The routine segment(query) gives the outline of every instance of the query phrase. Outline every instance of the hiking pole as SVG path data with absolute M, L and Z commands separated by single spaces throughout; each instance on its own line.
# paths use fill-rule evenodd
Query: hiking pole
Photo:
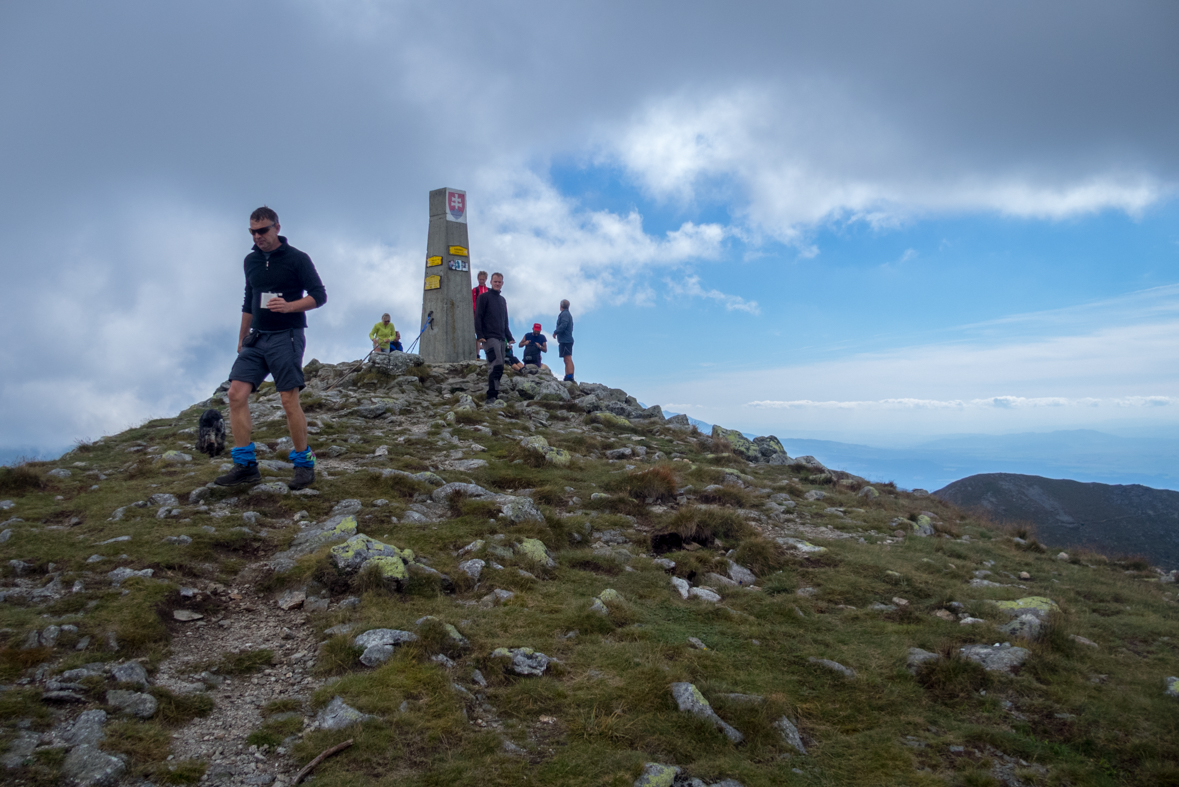
M 349 376 L 359 370 L 363 365 L 372 355 L 375 350 L 372 350 L 361 360 L 358 366 L 343 375 L 330 385 L 323 390 L 330 390 L 333 388 Z
M 433 311 L 428 312 L 426 323 L 423 326 L 417 337 L 415 339 L 411 344 L 406 352 L 412 352 L 414 348 L 417 344 L 424 332 L 431 324 L 433 319 Z

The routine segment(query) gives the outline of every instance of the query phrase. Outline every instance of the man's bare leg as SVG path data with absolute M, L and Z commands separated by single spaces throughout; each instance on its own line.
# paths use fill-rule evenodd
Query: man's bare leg
M 298 388 L 280 392 L 280 397 L 287 419 L 288 427 L 294 450 L 299 453 L 303 451 L 308 447 L 306 417 L 302 410 L 299 396 L 300 392 Z
M 231 382 L 228 392 L 230 411 L 230 421 L 235 447 L 243 448 L 251 445 L 252 427 L 248 398 L 252 391 L 252 387 L 249 383 L 235 380 Z
M 564 358 L 565 372 L 566 376 L 574 375 L 574 366 L 573 359 L 571 355 L 566 355 Z

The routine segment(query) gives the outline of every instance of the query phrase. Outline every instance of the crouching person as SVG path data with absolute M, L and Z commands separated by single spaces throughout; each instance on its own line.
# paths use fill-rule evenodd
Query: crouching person
M 277 213 L 263 206 L 250 215 L 250 231 L 255 241 L 252 252 L 244 259 L 245 291 L 238 345 L 238 355 L 230 374 L 229 400 L 231 428 L 234 442 L 232 471 L 215 479 L 217 484 L 225 486 L 256 482 L 261 479 L 254 448 L 248 398 L 269 374 L 273 378 L 283 406 L 293 447 L 289 456 L 294 466 L 294 476 L 289 486 L 296 490 L 309 486 L 315 479 L 315 457 L 308 446 L 306 419 L 299 400 L 300 391 L 305 387 L 302 365 L 305 343 L 306 311 L 322 306 L 327 300 L 325 289 L 309 256 L 289 245 L 286 238 L 278 235 L 280 228 Z

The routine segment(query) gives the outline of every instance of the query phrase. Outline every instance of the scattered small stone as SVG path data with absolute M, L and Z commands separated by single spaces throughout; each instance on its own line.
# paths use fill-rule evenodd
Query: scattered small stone
M 491 654 L 491 658 L 505 658 L 510 659 L 508 669 L 516 674 L 524 676 L 541 676 L 547 669 L 551 661 L 549 657 L 528 647 L 514 648 L 505 648 L 501 647 L 494 650 Z
M 777 729 L 782 738 L 784 743 L 805 755 L 807 753 L 799 732 L 793 722 L 787 716 L 783 716 L 773 723 L 774 728 Z
M 827 659 L 822 659 L 812 657 L 808 658 L 809 662 L 823 667 L 827 669 L 838 673 L 850 679 L 857 677 L 855 671 L 837 662 Z
M 320 711 L 315 720 L 315 727 L 326 730 L 339 730 L 376 717 L 360 712 L 345 703 L 340 697 L 336 695 L 325 708 Z
M 203 615 L 194 611 L 183 609 L 175 609 L 173 612 L 173 618 L 178 621 L 183 622 L 190 622 L 203 619 Z
M 700 692 L 693 684 L 685 682 L 672 683 L 671 690 L 680 712 L 688 713 L 713 725 L 725 735 L 732 743 L 739 744 L 743 742 L 744 736 L 737 730 L 725 722 L 717 715 L 708 702 Z
M 693 647 L 700 650 L 705 651 L 710 649 L 698 638 L 693 636 L 687 637 L 687 642 Z

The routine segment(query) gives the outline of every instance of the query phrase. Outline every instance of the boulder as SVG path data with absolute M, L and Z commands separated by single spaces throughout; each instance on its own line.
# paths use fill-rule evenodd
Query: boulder
M 714 425 L 712 431 L 713 440 L 719 440 L 728 444 L 735 454 L 751 462 L 756 462 L 760 460 L 761 456 L 760 448 L 738 431 L 724 428 L 718 425 Z
M 839 674 L 847 678 L 852 679 L 856 677 L 855 671 L 833 660 L 810 657 L 807 661 Z
M 418 636 L 412 632 L 401 630 L 380 628 L 378 629 L 370 629 L 355 637 L 353 641 L 354 646 L 361 648 L 367 648 L 377 645 L 386 645 L 395 646 L 409 642 L 418 641 Z
M 34 751 L 41 741 L 41 734 L 36 732 L 20 731 L 10 743 L 6 752 L 0 758 L 0 764 L 9 770 L 21 767 L 30 759 Z
M 441 486 L 431 492 L 431 499 L 437 503 L 446 503 L 452 495 L 457 493 L 470 498 L 483 498 L 493 496 L 495 494 L 475 484 L 452 482 Z
M 85 744 L 77 746 L 70 750 L 62 766 L 62 774 L 77 787 L 111 787 L 117 783 L 127 768 L 122 760 L 99 750 L 93 745 Z
M 756 577 L 750 570 L 738 564 L 731 560 L 728 560 L 728 573 L 729 577 L 738 584 L 744 586 L 752 585 L 756 583 Z
M 958 652 L 965 658 L 982 665 L 986 671 L 1012 672 L 1020 666 L 1031 653 L 1026 649 L 1009 645 L 991 646 L 980 644 L 963 646 Z
M 143 665 L 138 662 L 131 661 L 114 667 L 111 671 L 111 678 L 117 682 L 122 683 L 128 683 L 143 687 L 148 686 L 148 675 L 146 670 Z
M 685 682 L 678 682 L 671 685 L 672 694 L 680 711 L 696 717 L 710 724 L 719 730 L 734 744 L 741 744 L 744 740 L 744 736 L 737 730 L 722 720 L 711 707 L 707 700 L 693 684 Z
M 107 704 L 115 707 L 123 712 L 142 719 L 150 718 L 155 714 L 158 704 L 155 697 L 147 693 L 118 690 L 111 690 L 106 692 L 105 699 Z
M 772 725 L 780 734 L 785 744 L 795 749 L 800 753 L 805 755 L 807 753 L 798 730 L 794 723 L 787 716 L 783 716 L 776 720 Z
M 1013 638 L 1025 639 L 1030 642 L 1035 641 L 1040 637 L 1043 625 L 1041 619 L 1031 614 L 1021 614 L 1010 622 L 999 627 L 999 630 Z
M 523 676 L 541 676 L 547 669 L 552 660 L 544 654 L 527 647 L 515 648 L 501 648 L 494 649 L 490 657 L 498 659 L 509 659 L 508 669 L 515 674 Z
M 103 727 L 107 719 L 107 713 L 99 708 L 82 712 L 61 736 L 62 740 L 69 746 L 89 745 L 95 746 L 106 736 Z
M 755 437 L 753 443 L 758 449 L 761 458 L 763 462 L 768 462 L 770 458 L 776 455 L 785 455 L 786 451 L 777 437 L 771 435 Z
M 681 772 L 680 768 L 673 766 L 650 762 L 645 764 L 643 770 L 633 787 L 674 787 L 677 778 Z
M 531 538 L 526 538 L 519 542 L 516 546 L 517 551 L 529 560 L 535 563 L 549 568 L 553 568 L 557 565 L 543 542 L 537 539 Z
M 347 573 L 354 573 L 359 571 L 370 561 L 376 558 L 387 558 L 379 563 L 385 576 L 398 580 L 404 580 L 407 576 L 405 563 L 412 561 L 414 556 L 412 550 L 401 550 L 393 546 L 385 544 L 363 534 L 357 534 L 346 541 L 333 547 L 330 552 L 333 562 L 340 571 Z
M 1046 619 L 1051 612 L 1059 610 L 1058 604 L 1047 597 L 1033 596 L 1018 599 L 1013 601 L 998 601 L 992 602 L 1002 611 L 1013 617 L 1017 617 L 1025 615 L 1030 615 L 1042 621 Z
M 349 706 L 339 697 L 339 696 L 335 696 L 327 706 L 320 711 L 315 720 L 315 725 L 318 729 L 331 730 L 339 730 L 377 717 L 368 714 L 364 714 Z
M 675 589 L 682 599 L 687 600 L 690 595 L 690 586 L 688 582 L 682 578 L 673 576 L 671 579 L 671 583 L 674 589 Z
M 920 665 L 930 661 L 935 661 L 939 658 L 938 654 L 918 648 L 910 648 L 906 660 L 906 669 L 912 674 L 916 674 L 920 667 Z

